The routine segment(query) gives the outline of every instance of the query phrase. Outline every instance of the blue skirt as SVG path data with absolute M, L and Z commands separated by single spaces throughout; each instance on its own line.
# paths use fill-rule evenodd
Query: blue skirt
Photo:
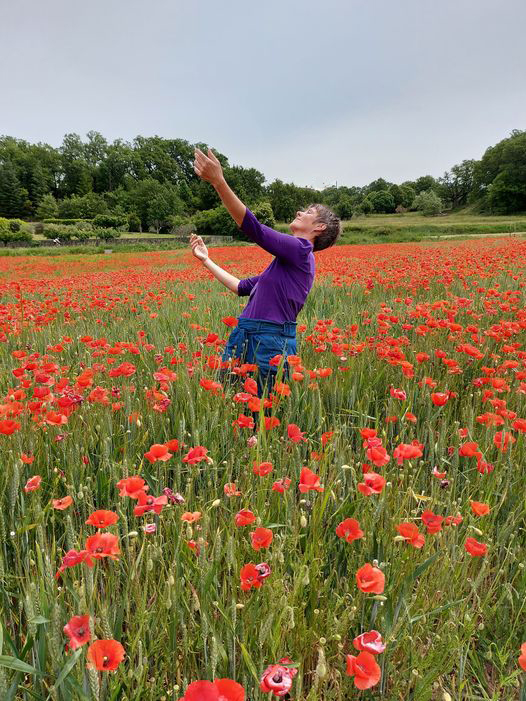
M 239 358 L 242 363 L 249 363 L 258 365 L 258 394 L 261 398 L 265 383 L 270 393 L 275 380 L 278 368 L 269 364 L 270 359 L 277 355 L 283 355 L 284 359 L 283 369 L 285 378 L 287 378 L 289 367 L 285 357 L 297 354 L 296 330 L 297 322 L 286 322 L 282 324 L 265 320 L 249 319 L 239 317 L 237 326 L 231 332 L 223 353 L 222 360 L 227 361 L 233 357 Z

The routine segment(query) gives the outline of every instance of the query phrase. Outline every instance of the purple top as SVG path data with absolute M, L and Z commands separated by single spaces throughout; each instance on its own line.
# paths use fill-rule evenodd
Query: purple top
M 251 211 L 247 208 L 241 229 L 249 238 L 275 257 L 268 267 L 258 276 L 240 280 L 238 287 L 238 296 L 250 295 L 249 301 L 239 318 L 267 320 L 279 323 L 294 322 L 305 301 L 314 281 L 315 271 L 315 262 L 312 243 L 306 239 L 281 233 L 259 222 Z

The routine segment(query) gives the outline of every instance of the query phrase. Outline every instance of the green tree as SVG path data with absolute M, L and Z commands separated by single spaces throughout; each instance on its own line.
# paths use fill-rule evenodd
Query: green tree
M 338 202 L 333 206 L 334 211 L 340 219 L 350 219 L 353 215 L 354 210 L 355 206 L 353 200 L 349 195 L 344 193 L 340 197 Z
M 11 162 L 6 162 L 0 169 L 0 216 L 13 218 L 26 216 L 27 191 L 22 188 L 16 173 L 16 169 Z
M 412 207 L 418 211 L 420 211 L 426 216 L 432 216 L 440 213 L 443 209 L 443 203 L 439 196 L 432 190 L 421 191 L 414 201 Z
M 438 180 L 440 187 L 440 195 L 444 201 L 448 203 L 450 207 L 457 208 L 466 204 L 470 193 L 473 187 L 473 180 L 476 160 L 464 160 L 459 164 L 452 167 L 450 172 L 446 171 L 443 177 Z
M 399 203 L 403 208 L 409 209 L 413 202 L 416 195 L 414 188 L 407 184 L 403 184 L 399 186 L 400 191 L 401 199 Z
M 511 135 L 494 146 L 487 149 L 481 160 L 475 164 L 472 191 L 470 197 L 470 201 L 480 202 L 482 208 L 498 213 L 507 214 L 526 211 L 526 131 L 514 130 Z
M 395 202 L 393 197 L 388 190 L 377 190 L 369 193 L 365 199 L 371 203 L 374 213 L 392 213 L 395 209 Z
M 45 219 L 58 218 L 58 208 L 56 200 L 52 194 L 45 194 L 42 198 L 38 206 L 36 213 L 37 220 L 41 221 Z
M 434 177 L 430 175 L 425 175 L 427 176 L 422 176 L 418 178 L 415 182 L 414 188 L 417 193 L 421 193 L 422 191 L 426 191 L 432 189 L 437 189 L 438 184 Z

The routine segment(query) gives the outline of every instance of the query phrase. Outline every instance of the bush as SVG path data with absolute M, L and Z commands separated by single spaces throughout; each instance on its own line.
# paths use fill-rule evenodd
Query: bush
M 47 218 L 42 220 L 44 224 L 70 225 L 84 222 L 90 223 L 94 220 L 87 218 L 71 218 L 67 219 L 55 218 Z
M 18 219 L 9 219 L 9 227 L 12 232 L 19 232 L 25 223 L 22 220 Z
M 261 201 L 252 208 L 253 213 L 261 224 L 274 228 L 276 224 L 274 215 L 270 201 Z
M 422 212 L 424 216 L 432 216 L 441 213 L 443 209 L 443 203 L 439 196 L 432 190 L 426 190 L 428 191 L 423 191 L 413 200 L 412 208 Z
M 97 238 L 102 240 L 107 241 L 121 237 L 121 231 L 111 228 L 98 228 L 93 231 L 93 235 Z
M 193 218 L 193 223 L 198 234 L 202 236 L 236 236 L 238 233 L 238 227 L 224 206 L 197 213 Z
M 128 219 L 125 215 L 103 214 L 97 214 L 93 219 L 93 224 L 95 228 L 110 229 L 125 229 L 128 224 Z
M 72 227 L 60 224 L 45 224 L 43 234 L 45 238 L 50 240 L 59 239 L 62 241 L 68 241 L 72 238 L 72 234 L 74 230 Z
M 32 241 L 32 235 L 31 233 L 23 221 L 3 218 L 0 218 L 0 241 L 4 243 L 4 245 L 9 245 L 9 243 L 21 241 L 30 242 Z
M 128 231 L 133 232 L 141 232 L 141 221 L 139 216 L 134 213 L 128 214 Z
M 83 242 L 93 236 L 93 232 L 91 224 L 88 222 L 79 222 L 77 226 L 71 226 L 60 224 L 45 224 L 43 232 L 44 237 L 50 240 L 58 239 L 61 241 L 68 241 L 72 239 L 77 239 Z

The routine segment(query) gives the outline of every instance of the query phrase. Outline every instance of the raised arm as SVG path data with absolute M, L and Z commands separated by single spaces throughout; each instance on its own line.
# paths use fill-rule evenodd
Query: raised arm
M 254 215 L 241 201 L 230 188 L 224 177 L 222 167 L 219 161 L 209 148 L 208 156 L 196 148 L 194 170 L 198 176 L 212 184 L 224 205 L 236 223 L 250 239 L 259 245 L 269 253 L 290 263 L 300 265 L 305 263 L 306 256 L 312 251 L 312 246 L 308 241 L 275 231 L 269 227 L 261 224 Z
M 219 161 L 213 152 L 208 148 L 208 157 L 199 149 L 195 149 L 195 155 L 194 170 L 199 177 L 211 183 L 216 190 L 222 202 L 236 223 L 238 227 L 241 227 L 246 211 L 246 207 L 230 188 L 224 177 L 222 167 Z

